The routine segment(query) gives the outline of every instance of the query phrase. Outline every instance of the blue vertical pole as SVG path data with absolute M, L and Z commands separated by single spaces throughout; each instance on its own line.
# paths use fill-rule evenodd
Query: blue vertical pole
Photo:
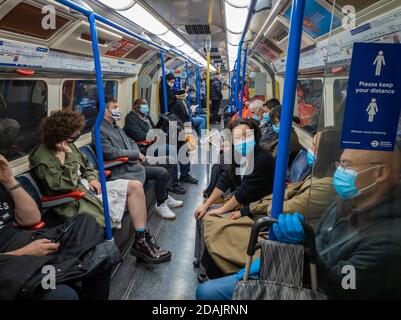
M 241 69 L 241 58 L 243 42 L 241 40 L 238 47 L 237 61 L 236 74 L 236 79 L 234 95 L 234 100 L 236 104 L 237 109 L 239 112 L 239 118 L 242 118 L 242 105 L 240 105 L 239 96 L 238 98 L 239 90 L 240 77 Z
M 170 110 L 168 110 L 167 93 L 166 75 L 165 68 L 165 54 L 164 50 L 161 50 L 161 58 L 162 76 L 163 95 L 164 109 L 164 113 L 166 113 Z
M 233 106 L 236 106 L 236 102 L 234 96 L 235 76 L 236 78 L 236 62 L 235 64 L 232 75 L 231 82 L 231 91 L 230 89 L 231 94 L 230 103 L 233 103 Z
M 288 55 L 286 65 L 286 74 L 284 86 L 282 110 L 280 120 L 280 130 L 274 182 L 273 194 L 272 213 L 273 218 L 277 218 L 283 211 L 283 205 L 286 182 L 286 178 L 289 155 L 289 150 L 292 128 L 293 115 L 295 100 L 297 77 L 299 65 L 301 43 L 303 27 L 303 18 L 304 14 L 305 0 L 293 0 L 292 5 L 291 21 L 290 26 L 289 38 Z
M 197 65 L 196 70 L 196 78 L 197 92 L 197 96 L 198 112 L 198 116 L 200 116 L 201 108 L 201 91 L 200 93 L 201 87 L 200 70 L 199 65 Z
M 186 62 L 186 86 L 188 89 L 188 93 L 187 91 L 188 96 L 187 98 L 188 106 L 188 110 L 190 121 L 192 121 L 192 116 L 191 107 L 190 90 L 189 67 L 188 59 Z
M 246 81 L 245 77 L 246 75 L 247 59 L 248 49 L 245 49 L 244 52 L 243 73 L 242 78 L 243 78 L 241 90 L 241 98 L 240 102 L 241 108 L 241 113 L 239 114 L 242 114 L 242 109 L 244 97 L 245 81 Z
M 105 100 L 104 85 L 102 76 L 101 63 L 98 40 L 95 18 L 92 12 L 88 16 L 90 27 L 94 61 L 96 75 L 96 79 L 99 103 L 100 108 L 98 113 L 94 130 L 96 150 L 101 187 L 103 203 L 105 225 L 106 239 L 110 241 L 113 239 L 110 217 L 105 175 L 104 170 L 104 161 L 101 141 L 100 136 L 100 128 L 104 119 L 105 107 Z

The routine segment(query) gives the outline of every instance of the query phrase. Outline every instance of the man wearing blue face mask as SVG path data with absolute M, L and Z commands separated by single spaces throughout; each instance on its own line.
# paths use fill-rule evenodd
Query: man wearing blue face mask
M 179 91 L 174 90 L 175 78 L 174 74 L 170 73 L 166 75 L 166 86 L 167 106 L 168 110 L 167 111 L 171 112 L 171 111 L 175 106 L 179 98 L 187 92 L 187 90 L 177 90 Z M 164 111 L 165 106 L 164 105 L 164 92 L 163 79 L 161 79 L 159 87 L 159 96 L 160 110 Z
M 136 142 L 138 145 L 142 154 L 147 154 L 148 147 L 159 140 L 156 136 L 153 141 L 147 141 L 147 134 L 156 127 L 150 116 L 150 110 L 148 102 L 145 99 L 139 98 L 134 101 L 133 110 L 127 114 L 125 121 L 125 125 L 123 129 L 127 136 Z M 165 154 L 176 159 L 168 165 L 171 172 L 172 184 L 168 189 L 169 192 L 179 194 L 183 194 L 187 191 L 179 185 L 179 171 L 177 157 L 177 149 L 173 146 L 166 144 L 165 145 L 161 144 L 161 145 L 165 150 L 162 152 L 158 150 L 158 154 L 155 154 L 156 157 L 159 154 Z M 181 165 L 181 173 L 190 170 L 190 165 Z
M 401 172 L 401 142 L 394 152 L 386 152 L 355 150 L 345 150 L 341 157 L 337 170 L 334 176 L 334 185 L 338 195 L 338 200 L 325 211 L 319 223 L 315 226 L 316 242 L 316 247 L 318 255 L 317 265 L 318 283 L 322 291 L 331 299 L 393 299 L 401 296 L 401 276 L 400 272 L 401 264 L 401 186 L 399 180 Z M 280 215 L 278 222 L 273 227 L 273 231 L 278 241 L 290 243 L 302 243 L 305 239 L 304 230 L 302 226 L 303 216 L 298 213 L 293 215 L 285 214 Z M 217 297 L 219 292 L 223 292 L 225 297 L 230 296 L 227 291 L 237 280 L 227 277 L 206 284 L 198 289 L 198 298 L 205 299 Z

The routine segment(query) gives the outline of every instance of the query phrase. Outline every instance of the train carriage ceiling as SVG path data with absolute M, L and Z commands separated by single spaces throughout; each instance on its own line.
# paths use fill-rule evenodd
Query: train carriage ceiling
M 242 28 L 241 24 L 246 16 L 248 0 L 71 0 L 75 2 L 88 4 L 95 12 L 136 33 L 145 36 L 153 43 L 174 42 L 178 50 L 190 55 L 199 56 L 204 67 L 206 54 L 204 50 L 204 44 L 207 37 L 211 36 L 212 46 L 211 51 L 212 65 L 220 65 L 223 71 L 232 69 L 236 56 L 237 47 L 229 43 L 238 44 Z M 16 41 L 30 42 L 58 50 L 91 55 L 91 49 L 88 24 L 81 15 L 59 4 L 53 0 L 0 0 L 0 35 Z M 245 39 L 252 50 L 250 61 L 255 57 L 259 57 L 270 65 L 274 62 L 279 63 L 286 56 L 287 48 L 291 0 L 258 0 L 255 12 Z M 98 22 L 99 39 L 102 55 L 129 60 L 139 64 L 144 64 L 155 59 L 159 51 Z M 304 52 L 315 47 L 317 43 L 325 39 L 330 28 L 331 18 L 334 0 L 308 0 L 305 12 L 303 44 Z M 400 0 L 336 0 L 335 17 L 334 22 L 341 26 L 341 8 L 346 5 L 353 5 L 357 12 L 357 18 L 371 15 L 374 10 L 387 4 L 394 6 Z M 42 15 L 41 10 L 42 6 L 50 3 L 56 5 L 57 13 L 57 29 L 45 31 L 37 26 L 41 25 Z M 128 2 L 128 7 L 113 9 L 109 6 Z M 318 19 L 317 23 L 326 27 L 316 30 L 313 26 L 313 18 Z M 18 18 L 22 16 L 30 16 L 28 20 Z M 171 58 L 175 55 L 168 52 L 167 56 Z M 237 32 L 234 36 L 231 32 Z

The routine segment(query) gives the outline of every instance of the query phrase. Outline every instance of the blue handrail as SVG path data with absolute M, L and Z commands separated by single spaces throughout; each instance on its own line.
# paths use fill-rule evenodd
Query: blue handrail
M 236 108 L 239 112 L 239 117 L 242 118 L 242 106 L 240 106 L 239 95 L 239 87 L 241 70 L 241 66 L 242 48 L 243 43 L 241 40 L 238 47 L 237 61 L 236 66 L 236 78 L 234 94 L 234 99 L 236 107 Z
M 283 97 L 283 102 L 280 120 L 280 128 L 278 150 L 276 161 L 274 184 L 273 192 L 272 213 L 273 218 L 277 218 L 283 211 L 283 205 L 286 182 L 286 178 L 289 155 L 289 148 L 292 130 L 293 113 L 294 109 L 296 88 L 301 46 L 305 0 L 293 0 L 292 7 L 291 19 L 289 36 L 288 55 L 286 65 L 286 70 Z
M 97 33 L 95 17 L 92 12 L 88 17 L 89 19 L 94 60 L 99 104 L 100 108 L 97 116 L 94 131 L 96 151 L 98 162 L 98 167 L 100 178 L 105 223 L 106 239 L 111 241 L 113 238 L 110 217 L 108 199 L 105 174 L 103 153 L 100 135 L 100 128 L 104 119 L 105 107 L 105 100 L 104 85 L 102 75 L 101 64 Z
M 239 117 L 242 118 L 242 105 L 240 100 L 238 96 L 240 86 L 239 86 L 241 67 L 241 61 L 242 47 L 245 41 L 245 37 L 249 27 L 252 17 L 255 12 L 256 4 L 257 4 L 257 0 L 251 0 L 248 7 L 248 13 L 243 32 L 241 38 L 239 42 L 237 57 L 237 74 L 236 79 L 235 90 L 234 94 L 235 94 L 234 100 L 236 103 L 237 108 L 239 111 Z M 242 81 L 245 81 L 245 75 L 243 75 L 243 77 Z
M 236 64 L 235 62 L 235 66 L 232 73 L 231 78 L 231 83 L 230 96 L 231 94 L 230 101 L 230 105 L 232 102 L 232 105 L 236 107 L 236 102 L 234 94 L 235 79 L 236 75 Z
M 110 241 L 113 240 L 113 235 L 111 226 L 106 183 L 106 179 L 104 171 L 104 161 L 101 141 L 100 136 L 100 128 L 103 121 L 105 109 L 105 102 L 104 85 L 102 75 L 101 63 L 98 40 L 95 15 L 91 9 L 87 9 L 66 0 L 56 0 L 60 3 L 74 10 L 79 12 L 87 17 L 90 25 L 91 36 L 94 59 L 99 105 L 99 112 L 98 112 L 94 129 L 96 152 L 98 163 L 99 176 L 101 185 L 102 193 L 104 214 L 106 239 Z
M 198 116 L 200 116 L 201 108 L 201 91 L 200 93 L 201 87 L 200 70 L 199 65 L 197 65 L 196 68 L 196 77 L 197 95 L 198 112 Z
M 187 60 L 186 62 L 186 87 L 188 88 L 188 92 L 187 93 L 188 95 L 187 98 L 189 118 L 191 122 L 192 121 L 192 117 L 191 106 L 190 89 L 190 82 L 189 69 L 189 65 Z
M 163 95 L 164 111 L 164 113 L 166 113 L 170 110 L 168 110 L 167 91 L 166 75 L 165 68 L 165 54 L 164 50 L 161 50 L 161 58 L 162 76 Z
M 243 78 L 241 90 L 241 97 L 240 104 L 241 108 L 240 113 L 242 117 L 242 109 L 244 97 L 244 93 L 245 85 L 247 61 L 248 49 L 245 49 L 244 52 L 244 56 L 243 69 L 242 76 Z

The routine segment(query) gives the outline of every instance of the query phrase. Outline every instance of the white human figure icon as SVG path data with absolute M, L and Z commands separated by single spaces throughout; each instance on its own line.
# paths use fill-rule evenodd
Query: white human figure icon
M 381 74 L 382 66 L 385 66 L 386 64 L 385 60 L 384 53 L 383 51 L 379 51 L 377 56 L 373 64 L 374 65 L 376 65 L 376 70 L 375 74 L 376 76 L 380 76 Z
M 372 100 L 371 98 L 371 102 L 366 110 L 367 113 L 369 117 L 368 122 L 373 122 L 374 120 L 374 118 L 378 111 L 379 111 L 378 108 L 375 97 Z

